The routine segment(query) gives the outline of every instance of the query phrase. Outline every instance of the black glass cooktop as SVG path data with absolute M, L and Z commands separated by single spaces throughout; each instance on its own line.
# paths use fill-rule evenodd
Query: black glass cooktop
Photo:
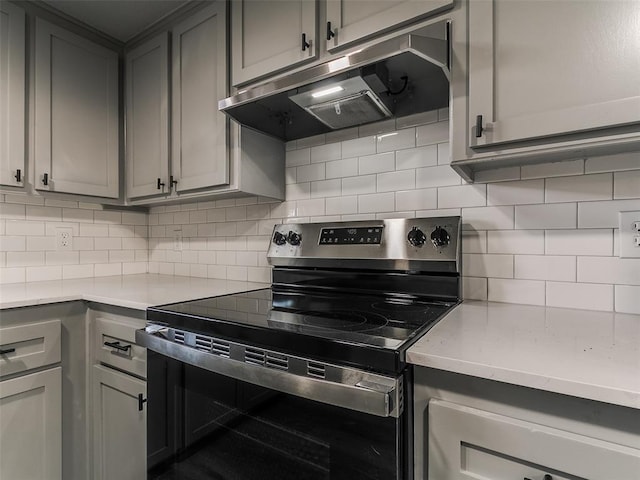
M 353 364 L 386 370 L 397 370 L 404 362 L 404 350 L 438 321 L 456 303 L 419 300 L 413 297 L 357 294 L 315 293 L 264 289 L 154 307 L 147 309 L 147 320 L 166 323 L 171 327 L 239 341 L 247 341 L 264 347 L 277 349 L 300 355 L 320 357 L 324 360 Z

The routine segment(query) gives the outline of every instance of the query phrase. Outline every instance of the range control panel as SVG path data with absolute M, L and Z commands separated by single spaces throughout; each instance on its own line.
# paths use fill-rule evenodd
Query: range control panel
M 393 264 L 400 268 L 413 268 L 417 266 L 413 263 L 422 261 L 453 262 L 459 268 L 461 241 L 461 218 L 457 216 L 409 219 L 391 219 L 367 221 L 297 224 L 281 224 L 274 227 L 267 257 L 272 265 L 298 265 L 310 266 L 319 265 L 324 262 L 314 263 L 314 259 L 334 259 L 337 266 L 341 260 L 370 261 L 372 266 L 366 268 L 378 268 L 373 264 L 377 261 L 385 261 L 384 265 Z M 296 263 L 303 258 L 304 262 Z
M 384 226 L 371 226 L 367 227 L 350 227 L 322 228 L 319 240 L 319 245 L 352 245 L 356 244 L 367 245 L 379 245 L 382 240 Z

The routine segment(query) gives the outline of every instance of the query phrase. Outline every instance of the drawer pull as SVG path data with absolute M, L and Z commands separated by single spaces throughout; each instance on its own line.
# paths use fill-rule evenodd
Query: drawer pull
M 479 139 L 482 135 L 484 130 L 482 125 L 483 121 L 483 116 L 481 115 L 477 115 L 476 120 L 476 128 L 475 137 Z
M 121 345 L 119 341 L 115 341 L 117 342 L 104 342 L 104 345 L 108 347 L 112 348 L 120 352 L 128 352 L 131 347 L 131 345 Z
M 301 45 L 302 51 L 307 51 L 305 50 L 311 47 L 310 42 L 307 42 L 306 35 L 305 33 L 302 33 L 302 38 Z
M 4 355 L 6 354 L 15 352 L 15 348 L 9 348 L 7 349 L 0 349 L 0 355 Z
M 147 401 L 146 397 L 145 399 L 142 393 L 140 394 L 138 394 L 138 411 L 143 411 L 144 403 L 148 402 Z

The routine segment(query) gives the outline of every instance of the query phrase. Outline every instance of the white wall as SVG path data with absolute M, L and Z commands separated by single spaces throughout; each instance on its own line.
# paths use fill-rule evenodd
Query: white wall
M 448 131 L 447 110 L 425 114 L 423 125 L 397 130 L 393 121 L 295 141 L 287 145 L 287 201 L 273 204 L 256 197 L 153 207 L 149 214 L 104 210 L 100 205 L 7 194 L 0 196 L 0 282 L 14 282 L 148 272 L 201 277 L 270 282 L 270 271 L 265 254 L 273 225 L 280 222 L 346 220 L 462 214 L 464 229 L 464 297 L 474 299 L 640 313 L 640 260 L 617 258 L 618 210 L 640 210 L 640 153 L 500 170 L 486 175 L 482 183 L 467 185 L 448 167 Z M 74 252 L 55 252 L 55 227 L 70 226 L 74 232 Z M 182 246 L 176 249 L 175 230 L 182 239 Z

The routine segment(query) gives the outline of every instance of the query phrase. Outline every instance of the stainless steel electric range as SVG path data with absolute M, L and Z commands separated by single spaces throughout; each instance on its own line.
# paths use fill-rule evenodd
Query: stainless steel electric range
M 411 401 L 412 370 L 405 360 L 406 350 L 460 301 L 461 277 L 461 217 L 432 218 L 275 225 L 267 256 L 274 268 L 271 288 L 160 306 L 147 309 L 148 328 L 137 332 L 137 342 L 148 348 L 148 479 L 313 480 L 363 479 L 396 480 L 412 478 L 412 420 Z

